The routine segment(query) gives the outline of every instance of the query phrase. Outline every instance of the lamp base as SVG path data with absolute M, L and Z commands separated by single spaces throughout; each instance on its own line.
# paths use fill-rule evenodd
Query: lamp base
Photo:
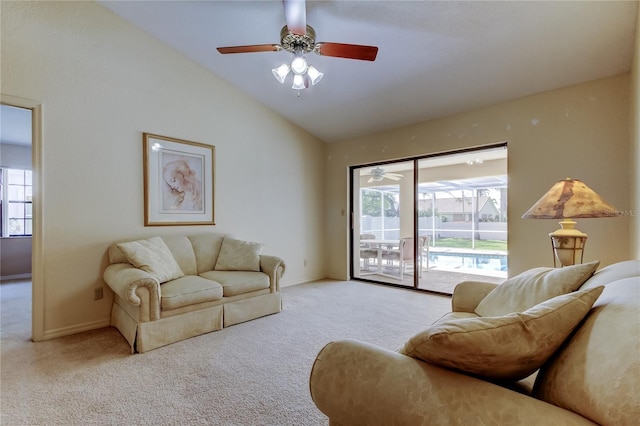
M 588 235 L 574 228 L 577 222 L 569 219 L 565 219 L 560 222 L 561 228 L 549 234 L 551 240 L 554 257 L 554 267 L 556 267 L 556 258 L 562 267 L 574 265 L 577 263 L 582 263 L 584 248 Z

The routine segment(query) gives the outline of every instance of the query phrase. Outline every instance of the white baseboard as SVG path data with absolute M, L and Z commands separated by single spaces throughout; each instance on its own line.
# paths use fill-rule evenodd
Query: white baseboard
M 12 275 L 0 276 L 0 281 L 19 280 L 31 279 L 32 278 L 32 274 L 28 273 L 29 274 L 22 274 Z
M 110 319 L 103 319 L 95 321 L 66 327 L 64 327 L 50 330 L 46 330 L 43 336 L 43 340 L 48 340 L 56 338 L 79 333 L 93 330 L 110 326 Z
M 288 287 L 296 285 L 308 283 L 321 280 L 328 278 L 324 276 L 317 276 L 319 277 L 304 279 L 303 280 L 285 281 L 284 280 L 280 283 L 281 287 L 281 288 Z

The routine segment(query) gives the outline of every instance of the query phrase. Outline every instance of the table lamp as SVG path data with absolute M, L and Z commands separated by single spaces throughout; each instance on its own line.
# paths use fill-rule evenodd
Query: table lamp
M 549 234 L 554 255 L 554 268 L 558 259 L 562 267 L 576 264 L 579 255 L 579 263 L 582 263 L 584 248 L 588 235 L 575 228 L 576 223 L 575 218 L 588 218 L 615 217 L 620 215 L 619 211 L 604 200 L 584 183 L 576 179 L 567 178 L 558 182 L 531 207 L 527 212 L 521 216 L 525 219 L 563 219 L 559 222 L 561 228 Z

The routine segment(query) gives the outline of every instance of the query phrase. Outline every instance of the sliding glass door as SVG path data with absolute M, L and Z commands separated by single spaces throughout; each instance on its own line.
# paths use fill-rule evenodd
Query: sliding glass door
M 414 261 L 413 239 L 415 234 L 413 209 L 414 203 L 414 161 L 406 161 L 353 169 L 352 179 L 353 187 L 353 245 L 353 277 L 364 278 L 375 281 L 413 287 Z
M 407 160 L 353 167 L 351 171 L 352 194 L 352 277 L 360 279 L 449 294 L 458 282 L 466 280 L 501 282 L 507 277 L 507 156 L 506 143 L 496 146 L 428 156 Z

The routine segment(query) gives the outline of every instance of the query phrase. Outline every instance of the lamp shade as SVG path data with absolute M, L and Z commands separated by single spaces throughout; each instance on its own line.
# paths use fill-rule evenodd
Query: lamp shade
M 574 179 L 567 178 L 556 183 L 521 217 L 525 219 L 560 219 L 561 228 L 549 234 L 554 254 L 554 267 L 558 259 L 562 266 L 574 265 L 578 261 L 582 261 L 587 235 L 575 228 L 576 222 L 572 219 L 579 218 L 594 218 L 618 216 L 622 213 L 605 201 L 596 193 L 581 181 Z
M 589 218 L 610 217 L 619 216 L 620 212 L 614 207 L 605 201 L 596 193 L 580 180 L 567 178 L 558 182 L 545 194 L 526 212 L 521 217 L 525 219 L 555 219 L 578 218 Z

